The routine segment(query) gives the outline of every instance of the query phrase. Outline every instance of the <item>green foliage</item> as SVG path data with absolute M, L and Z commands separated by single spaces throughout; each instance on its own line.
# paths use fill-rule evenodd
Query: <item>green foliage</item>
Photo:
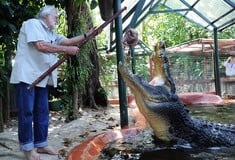
M 141 26 L 143 26 L 142 31 L 143 29 L 143 41 L 149 45 L 154 46 L 157 41 L 161 40 L 165 41 L 167 47 L 173 46 L 181 43 L 193 40 L 199 38 L 213 38 L 213 31 L 208 31 L 195 24 L 180 16 L 175 13 L 170 13 L 172 14 L 153 14 L 146 18 Z M 231 27 L 219 33 L 218 34 L 218 38 L 235 38 L 235 27 Z
M 225 39 L 235 38 L 235 26 L 233 26 L 229 28 L 224 30 L 218 34 L 218 38 Z
M 95 0 L 91 0 L 90 5 L 91 10 L 95 9 L 98 5 L 98 2 Z
M 173 46 L 183 42 L 189 41 L 193 40 L 197 38 L 205 38 L 209 36 L 207 32 L 203 29 L 194 24 L 193 24 L 177 14 L 172 13 L 170 14 L 153 14 L 146 18 L 143 23 L 143 41 L 151 46 L 154 46 L 157 41 L 161 40 L 165 41 L 167 47 Z
M 144 80 L 149 81 L 150 81 L 150 76 L 149 61 L 149 56 L 139 56 L 137 57 L 136 58 L 136 65 L 137 63 L 136 68 L 136 74 L 141 75 L 141 78 L 142 76 Z
M 100 53 L 99 57 L 99 61 L 101 65 L 100 66 L 100 80 L 103 86 L 117 85 L 117 65 L 116 54 L 108 53 L 110 54 L 104 53 Z M 107 87 L 105 89 L 106 95 L 111 95 L 112 89 L 113 88 Z
M 0 29 L 1 27 L 0 34 L 0 49 L 1 47 L 0 56 L 0 91 L 2 95 L 6 95 L 3 93 L 6 89 L 5 88 L 7 83 L 8 83 L 12 65 L 11 62 L 12 58 L 14 57 L 19 30 L 23 21 L 34 16 L 42 3 L 41 1 L 33 1 L 35 2 L 25 0 L 17 1 L 3 0 L 1 1 L 0 2 Z

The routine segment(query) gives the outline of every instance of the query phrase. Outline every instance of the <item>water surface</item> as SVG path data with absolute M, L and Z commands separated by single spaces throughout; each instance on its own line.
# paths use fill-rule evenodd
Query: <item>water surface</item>
M 189 146 L 167 146 L 164 144 L 159 144 L 157 145 L 153 143 L 153 133 L 151 128 L 145 130 L 141 133 L 136 136 L 127 138 L 128 139 L 122 139 L 112 143 L 108 144 L 99 157 L 99 160 L 108 160 L 106 159 L 113 160 L 235 160 L 235 147 L 225 148 L 218 148 L 198 149 L 194 149 Z M 230 105 L 208 106 L 188 106 L 191 115 L 198 118 L 215 122 L 220 123 L 235 124 L 235 104 L 228 104 Z

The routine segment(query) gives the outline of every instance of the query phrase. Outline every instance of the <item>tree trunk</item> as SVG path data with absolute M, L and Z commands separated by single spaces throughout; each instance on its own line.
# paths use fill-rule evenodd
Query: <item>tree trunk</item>
M 97 104 L 104 106 L 107 106 L 107 97 L 99 81 L 99 64 L 97 52 L 97 48 L 95 40 L 92 40 L 80 48 L 79 54 L 75 57 L 70 58 L 68 61 L 67 71 L 65 71 L 69 77 L 67 80 L 68 90 L 68 98 L 73 98 L 72 105 L 69 110 L 72 111 L 74 115 L 69 116 L 75 118 L 78 110 L 87 105 L 94 108 L 97 108 Z M 66 6 L 67 19 L 68 27 L 68 36 L 70 37 L 86 33 L 89 29 L 93 27 L 92 19 L 90 13 L 89 7 L 86 2 L 82 2 L 78 3 L 74 0 L 68 0 Z M 97 97 L 100 100 L 96 100 Z M 76 89 L 72 88 L 75 87 Z
M 99 61 L 97 53 L 97 49 L 95 41 L 92 46 L 91 51 L 96 51 L 90 54 L 90 57 L 92 65 L 91 71 L 86 84 L 87 94 L 84 96 L 82 97 L 89 97 L 86 101 L 84 100 L 86 106 L 88 106 L 92 108 L 97 108 L 97 105 L 104 107 L 107 107 L 108 103 L 107 96 L 104 89 L 101 85 L 100 81 L 99 80 Z

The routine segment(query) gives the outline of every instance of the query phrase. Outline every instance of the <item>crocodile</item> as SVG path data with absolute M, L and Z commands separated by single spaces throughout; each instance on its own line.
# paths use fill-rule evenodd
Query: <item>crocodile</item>
M 170 76 L 165 76 L 170 78 L 170 83 L 165 83 L 161 85 L 152 85 L 146 81 L 140 76 L 131 72 L 126 65 L 119 61 L 118 68 L 119 72 L 122 78 L 130 89 L 134 96 L 138 108 L 145 118 L 153 130 L 155 136 L 157 140 L 171 144 L 186 144 L 192 147 L 223 147 L 235 146 L 235 124 L 222 124 L 201 119 L 191 116 L 188 109 L 185 104 L 181 101 L 179 97 L 175 92 L 175 87 Z

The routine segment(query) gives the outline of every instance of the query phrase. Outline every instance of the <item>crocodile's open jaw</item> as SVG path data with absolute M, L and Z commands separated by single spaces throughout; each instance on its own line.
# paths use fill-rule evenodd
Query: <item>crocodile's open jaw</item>
M 161 103 L 168 102 L 170 97 L 170 95 L 167 89 L 163 86 L 152 86 L 148 84 L 148 83 L 144 81 L 138 76 L 133 74 L 121 63 L 119 63 L 119 72 L 129 88 L 130 88 L 135 97 L 136 102 L 140 111 L 145 117 L 154 131 L 158 138 L 164 140 L 164 141 L 168 141 L 170 140 L 168 130 L 169 132 L 169 124 L 167 120 L 165 120 L 164 116 L 163 116 L 157 112 L 156 113 L 157 108 L 156 104 Z M 159 88 L 160 89 L 155 89 L 155 88 Z

